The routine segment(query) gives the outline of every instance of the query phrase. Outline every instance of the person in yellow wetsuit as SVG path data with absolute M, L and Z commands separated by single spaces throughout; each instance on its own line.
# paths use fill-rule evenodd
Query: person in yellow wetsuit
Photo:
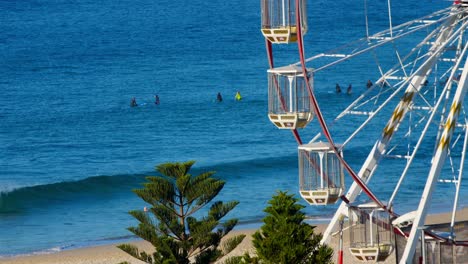
M 239 101 L 243 98 L 242 97 L 239 91 L 238 90 L 235 96 L 235 100 Z

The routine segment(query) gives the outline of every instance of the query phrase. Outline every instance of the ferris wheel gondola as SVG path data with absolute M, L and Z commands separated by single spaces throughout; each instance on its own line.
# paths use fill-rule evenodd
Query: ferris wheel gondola
M 281 129 L 289 129 L 304 128 L 313 119 L 313 112 L 310 102 L 310 98 L 308 94 L 306 82 L 310 79 L 310 74 L 306 79 L 301 68 L 296 66 L 291 65 L 286 67 L 275 68 L 268 70 L 269 92 L 269 113 L 268 115 L 271 122 Z
M 371 202 L 371 203 L 364 204 L 350 205 L 348 211 L 350 231 L 350 241 L 351 241 L 349 250 L 355 258 L 361 261 L 379 262 L 387 259 L 394 249 L 394 235 L 393 228 L 391 224 L 391 215 L 386 211 Z
M 299 151 L 299 192 L 302 198 L 312 205 L 324 205 L 336 203 L 344 192 L 345 185 L 344 180 L 344 170 L 329 144 L 324 142 L 318 142 L 301 145 L 298 147 Z M 343 155 L 341 151 L 339 155 Z
M 278 44 L 286 44 L 298 41 L 297 40 L 298 34 L 298 27 L 299 25 L 304 35 L 307 31 L 306 0 L 299 0 L 299 5 L 295 5 L 295 0 L 261 0 L 262 20 L 262 27 L 261 29 L 262 33 L 270 42 Z M 302 20 L 298 24 L 296 20 L 296 12 L 301 13 Z
M 401 264 L 413 258 L 420 234 L 429 234 L 441 241 L 445 239 L 427 230 L 422 232 L 434 188 L 448 156 L 452 169 L 456 163 L 460 166 L 458 180 L 448 181 L 456 184 L 453 215 L 455 215 L 463 169 L 464 151 L 457 162 L 450 153 L 455 151 L 457 145 L 463 144 L 465 150 L 468 140 L 468 117 L 461 123 L 456 122 L 463 108 L 464 97 L 468 88 L 468 64 L 461 66 L 463 61 L 467 61 L 464 34 L 468 25 L 467 14 L 468 1 L 456 2 L 454 6 L 433 13 L 427 16 L 393 27 L 390 19 L 390 28 L 352 43 L 332 52 L 324 52 L 310 58 L 305 59 L 303 36 L 307 28 L 305 1 L 295 0 L 294 8 L 290 8 L 292 1 L 275 1 L 263 0 L 262 5 L 262 31 L 267 41 L 267 52 L 271 69 L 269 71 L 269 105 L 269 118 L 279 128 L 291 128 L 299 145 L 299 184 L 300 194 L 310 205 L 321 205 L 334 203 L 341 198 L 342 202 L 324 233 L 323 243 L 328 242 L 343 216 L 348 216 L 351 233 L 358 224 L 367 222 L 360 230 L 379 237 L 364 237 L 367 242 L 359 243 L 360 236 L 351 235 L 350 253 L 358 260 L 377 262 L 385 260 L 395 249 L 394 240 L 380 241 L 385 232 L 395 232 L 404 238 L 406 244 L 398 257 Z M 381 77 L 341 113 L 335 118 L 335 126 L 346 116 L 360 115 L 365 117 L 341 146 L 335 144 L 328 125 L 325 121 L 313 89 L 313 76 L 319 72 L 366 53 L 375 54 L 375 49 L 391 44 L 396 49 L 394 43 L 401 38 L 419 34 L 423 29 L 427 33 L 404 57 L 396 50 L 398 61 L 386 72 L 378 65 Z M 436 143 L 421 200 L 410 224 L 411 230 L 407 236 L 397 227 L 392 225 L 391 220 L 400 216 L 396 213 L 395 198 L 401 189 L 408 172 L 414 164 L 423 140 L 430 137 L 435 134 Z M 342 150 L 361 132 L 386 109 L 391 118 L 382 126 L 382 132 L 375 142 L 360 170 L 356 173 L 343 157 Z M 373 175 L 378 174 L 378 166 L 389 157 L 403 160 L 401 172 L 388 203 L 382 202 L 368 186 Z M 297 42 L 300 61 L 295 69 L 290 66 L 273 69 L 273 54 L 271 44 Z M 308 144 L 303 144 L 295 128 L 303 128 L 310 121 L 313 113 L 323 131 Z M 308 101 L 302 97 L 290 96 L 296 87 L 292 85 L 296 77 L 303 78 L 302 94 L 308 93 Z M 273 37 L 267 34 L 274 24 L 289 28 L 287 37 Z M 343 169 L 352 177 L 353 183 L 344 196 L 344 181 L 335 175 L 343 174 Z M 362 192 L 372 201 L 372 206 L 353 203 Z M 395 154 L 400 148 L 399 137 L 410 141 L 405 154 Z M 293 123 L 279 122 L 278 113 L 292 116 Z M 298 121 L 300 112 L 310 114 L 310 119 L 302 123 Z M 300 111 L 289 106 L 305 105 L 309 102 L 310 109 Z M 325 146 L 314 141 L 323 136 L 328 142 Z M 330 156 L 334 159 L 332 169 L 324 163 Z M 455 241 L 451 235 L 451 244 L 468 245 L 465 241 Z M 330 59 L 323 63 L 309 67 L 307 66 L 324 58 Z M 429 89 L 428 84 L 430 77 L 434 84 Z M 431 131 L 430 126 L 435 123 L 444 125 L 437 125 Z M 458 139 L 450 141 L 456 133 Z M 295 23 L 291 23 L 291 17 L 295 17 Z M 285 68 L 291 72 L 288 77 Z M 404 134 L 398 132 L 407 129 Z M 283 76 L 286 81 L 279 81 Z M 412 141 L 410 137 L 419 138 Z M 452 217 L 452 233 L 454 222 Z M 442 62 L 449 65 L 441 66 Z

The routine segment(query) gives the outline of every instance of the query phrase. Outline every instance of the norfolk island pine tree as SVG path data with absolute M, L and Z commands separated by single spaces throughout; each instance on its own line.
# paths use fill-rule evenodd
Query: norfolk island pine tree
M 224 203 L 220 201 L 212 202 L 224 186 L 225 182 L 213 177 L 214 172 L 205 172 L 193 177 L 189 172 L 195 161 L 189 161 L 181 163 L 166 163 L 155 166 L 160 176 L 148 176 L 142 188 L 133 191 L 150 206 L 148 213 L 137 209 L 129 213 L 140 222 L 137 227 L 129 227 L 128 230 L 143 239 L 151 243 L 156 250 L 152 253 L 147 253 L 130 244 L 122 244 L 118 247 L 132 256 L 146 263 L 159 263 L 163 264 L 182 263 L 212 263 L 229 253 L 242 241 L 245 235 L 238 235 L 224 241 L 220 247 L 221 239 L 231 231 L 237 223 L 238 219 L 231 219 L 223 222 L 219 221 L 237 205 L 237 200 Z M 198 219 L 192 215 L 211 202 L 211 205 L 206 216 Z

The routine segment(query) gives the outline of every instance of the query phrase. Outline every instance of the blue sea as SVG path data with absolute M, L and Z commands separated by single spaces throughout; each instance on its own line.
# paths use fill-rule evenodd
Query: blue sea
M 135 239 L 126 228 L 138 224 L 127 211 L 144 208 L 145 204 L 131 190 L 140 187 L 146 175 L 156 175 L 155 165 L 165 162 L 196 160 L 193 174 L 212 170 L 227 183 L 218 198 L 224 201 L 237 200 L 241 203 L 226 218 L 237 217 L 240 221 L 239 228 L 259 226 L 268 200 L 279 190 L 298 194 L 297 144 L 290 131 L 278 129 L 268 121 L 267 74 L 268 64 L 263 37 L 260 32 L 260 1 L 229 1 L 111 0 L 96 1 L 40 0 L 3 0 L 0 5 L 0 256 L 51 252 L 71 248 L 110 243 L 124 239 Z M 364 1 L 319 1 L 308 1 L 309 29 L 305 37 L 306 57 L 365 36 Z M 315 92 L 327 120 L 331 119 L 356 98 L 369 79 L 377 80 L 378 74 L 369 75 L 365 59 L 358 59 L 322 74 L 315 84 Z M 449 6 L 449 1 L 404 1 L 392 1 L 393 24 L 398 24 Z M 387 1 L 368 1 L 370 29 L 375 32 L 388 28 Z M 377 137 L 360 139 L 344 152 L 353 169 L 358 170 Z M 274 46 L 276 66 L 298 62 L 297 46 Z M 337 205 L 326 207 L 307 207 L 303 209 L 313 221 L 325 221 L 332 216 Z M 399 211 L 413 210 L 419 196 L 408 190 L 401 199 L 408 201 Z M 315 120 L 300 134 L 306 143 L 320 130 Z M 352 95 L 334 93 L 336 82 L 345 87 L 352 82 L 354 90 Z M 383 178 L 373 186 L 374 193 L 388 195 L 389 189 Z M 440 195 L 434 207 L 440 210 L 452 202 Z M 346 133 L 346 127 L 335 126 L 336 134 Z M 244 96 L 242 101 L 233 100 L 237 90 Z M 214 102 L 219 91 L 225 100 L 221 103 Z M 376 127 L 369 135 L 377 136 L 383 127 Z M 128 105 L 134 96 L 139 106 L 133 108 Z M 160 99 L 160 105 L 153 104 L 156 93 Z M 381 171 L 391 172 L 391 167 L 380 167 Z M 425 174 L 420 181 L 414 186 L 423 186 Z M 347 187 L 352 183 L 347 176 Z

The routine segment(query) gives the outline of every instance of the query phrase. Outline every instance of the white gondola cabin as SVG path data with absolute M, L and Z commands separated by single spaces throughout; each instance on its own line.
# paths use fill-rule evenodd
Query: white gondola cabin
M 297 41 L 296 9 L 296 0 L 261 0 L 262 28 L 262 33 L 270 42 L 274 43 L 285 44 Z M 301 31 L 303 36 L 307 31 L 307 21 L 306 0 L 299 0 L 299 9 L 301 20 Z
M 311 143 L 299 146 L 299 191 L 302 198 L 312 205 L 323 205 L 332 204 L 336 202 L 344 192 L 344 170 L 338 158 L 328 143 L 320 142 L 315 143 Z
M 301 68 L 296 66 L 291 65 L 289 66 L 281 67 L 268 70 L 268 98 L 269 102 L 268 106 L 269 118 L 271 122 L 281 129 L 290 129 L 303 128 L 313 119 L 313 112 L 310 100 L 306 79 Z M 310 73 L 308 73 L 309 81 L 313 83 L 313 79 Z
M 392 252 L 394 248 L 394 236 L 393 227 L 391 223 L 390 214 L 381 208 L 380 208 L 373 202 L 370 203 L 357 205 L 350 205 L 348 210 L 350 237 L 350 252 L 355 258 L 363 262 L 380 262 L 385 260 Z

